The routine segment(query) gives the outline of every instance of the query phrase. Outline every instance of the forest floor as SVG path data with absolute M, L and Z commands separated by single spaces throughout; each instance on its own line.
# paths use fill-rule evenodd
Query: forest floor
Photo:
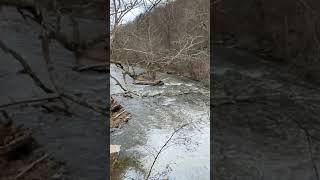
M 211 71 L 213 75 L 213 86 L 214 94 L 211 98 L 213 133 L 213 155 L 214 168 L 213 175 L 216 179 L 223 180 L 231 179 L 244 180 L 252 179 L 257 180 L 261 179 L 276 180 L 298 180 L 302 179 L 315 180 L 319 179 L 318 174 L 318 169 L 320 165 L 320 136 L 320 85 L 308 82 L 299 75 L 295 73 L 285 64 L 265 60 L 245 51 L 236 49 L 216 46 L 214 50 L 214 62 Z

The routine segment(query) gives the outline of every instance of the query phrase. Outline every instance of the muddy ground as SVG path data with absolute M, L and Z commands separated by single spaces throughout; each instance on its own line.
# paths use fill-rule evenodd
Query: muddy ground
M 214 62 L 211 71 L 213 75 L 213 85 L 214 95 L 211 100 L 213 131 L 213 148 L 212 175 L 215 179 L 224 180 L 236 179 L 241 180 L 257 180 L 261 179 L 276 180 L 318 180 L 318 169 L 320 165 L 319 138 L 320 118 L 320 85 L 302 78 L 295 70 L 291 69 L 285 64 L 278 63 L 263 59 L 245 51 L 236 49 L 216 46 L 214 50 Z
M 107 130 L 108 124 L 107 123 L 108 112 L 105 107 L 109 92 L 107 85 L 108 80 L 105 71 L 77 71 L 77 67 L 90 64 L 100 63 L 105 60 L 105 44 L 101 43 L 89 49 L 87 53 L 77 59 L 74 53 L 63 47 L 59 42 L 52 40 L 50 44 L 50 56 L 52 62 L 49 73 L 42 54 L 41 41 L 39 37 L 41 33 L 41 27 L 36 23 L 29 19 L 25 20 L 18 12 L 15 8 L 7 7 L 3 7 L 0 12 L 0 39 L 7 47 L 13 50 L 21 56 L 29 65 L 32 70 L 39 78 L 42 83 L 49 88 L 54 89 L 54 83 L 62 93 L 72 98 L 63 98 L 64 102 L 59 98 L 56 97 L 57 93 L 48 93 L 38 86 L 28 73 L 22 70 L 24 69 L 17 59 L 13 57 L 11 53 L 0 49 L 0 106 L 1 110 L 5 110 L 14 121 L 15 125 L 23 125 L 31 130 L 35 139 L 49 156 L 59 162 L 65 163 L 64 169 L 69 172 L 67 179 L 82 180 L 102 180 L 107 179 Z M 105 33 L 105 24 L 104 20 L 91 17 L 88 19 L 81 17 L 76 17 L 80 27 L 80 36 L 82 40 L 87 40 L 94 37 L 100 36 Z M 70 20 L 67 16 L 62 18 L 62 31 L 67 33 L 70 32 Z M 87 104 L 101 111 L 97 111 L 91 108 L 88 108 Z M 33 102 L 29 100 L 38 100 Z M 51 73 L 52 81 L 49 74 Z

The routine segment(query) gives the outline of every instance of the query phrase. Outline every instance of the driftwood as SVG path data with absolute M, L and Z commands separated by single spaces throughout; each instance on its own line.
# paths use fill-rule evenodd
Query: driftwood
M 98 64 L 93 64 L 87 65 L 77 66 L 72 68 L 73 70 L 78 72 L 89 71 L 105 72 L 107 72 L 107 71 L 109 68 L 109 63 L 100 63 Z
M 114 112 L 118 111 L 123 107 L 119 104 L 113 103 L 115 104 L 111 106 L 111 111 Z
M 31 143 L 32 143 L 32 140 L 31 133 L 27 133 L 23 135 L 17 138 L 16 138 L 7 144 L 2 146 L 0 146 L 0 156 L 6 156 L 12 152 L 13 152 L 22 147 Z
M 65 115 L 67 116 L 71 116 L 74 114 L 68 110 L 70 109 L 65 107 L 63 108 L 64 107 L 60 107 L 56 105 L 47 105 L 43 104 L 43 105 L 40 106 L 48 111 L 47 112 L 51 113 L 54 112 L 61 112 Z
M 111 114 L 110 127 L 113 128 L 119 128 L 120 126 L 128 121 L 130 117 L 130 113 L 129 113 L 112 97 L 110 98 L 111 106 Z
M 159 80 L 155 81 L 148 81 L 146 80 L 142 81 L 136 80 L 135 79 L 134 84 L 139 85 L 150 85 L 155 86 L 160 85 L 158 86 L 163 85 L 164 85 L 163 81 Z
M 20 172 L 14 179 L 15 180 L 17 180 L 23 177 L 24 175 L 38 164 L 40 163 L 47 158 L 48 158 L 48 154 L 46 154 L 44 155 L 35 161 L 33 162 Z
M 60 98 L 60 96 L 56 94 L 52 95 L 48 95 L 47 97 L 39 98 L 33 98 L 25 100 L 14 102 L 3 104 L 0 105 L 0 108 L 4 108 L 6 107 L 18 105 L 23 104 L 33 103 L 45 101 L 55 100 L 59 98 Z

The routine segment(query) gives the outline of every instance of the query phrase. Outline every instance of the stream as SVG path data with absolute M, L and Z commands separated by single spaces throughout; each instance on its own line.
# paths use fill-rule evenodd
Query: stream
M 125 84 L 122 74 L 122 70 L 114 65 L 111 65 L 110 72 L 121 84 L 126 86 L 130 91 L 134 91 L 141 96 L 133 96 L 133 98 L 125 97 L 116 94 L 123 92 L 113 79 L 110 79 L 110 93 L 131 115 L 131 119 L 119 129 L 111 129 L 111 144 L 116 144 L 121 145 L 120 157 L 133 157 L 139 161 L 144 169 L 144 173 L 134 168 L 128 168 L 121 179 L 144 179 L 152 164 L 156 155 L 177 128 L 184 126 L 181 130 L 174 134 L 172 138 L 159 155 L 152 169 L 150 179 L 161 179 L 165 178 L 169 179 L 192 180 L 205 180 L 210 179 L 210 113 L 209 108 L 210 102 L 209 89 L 204 87 L 201 83 L 182 77 L 175 75 L 162 74 L 162 73 L 157 74 L 157 78 L 163 81 L 164 85 L 160 86 L 138 85 L 134 85 L 132 80 L 127 75 Z

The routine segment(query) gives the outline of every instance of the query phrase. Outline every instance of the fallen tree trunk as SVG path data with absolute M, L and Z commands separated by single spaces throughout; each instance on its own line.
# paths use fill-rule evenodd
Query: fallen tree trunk
M 8 103 L 4 104 L 0 104 L 0 108 L 5 108 L 11 106 L 20 105 L 22 104 L 33 103 L 47 101 L 59 99 L 61 97 L 57 94 L 52 94 L 54 95 L 48 95 L 47 97 L 37 98 L 32 98 L 24 100 Z
M 109 63 L 97 63 L 99 64 L 95 64 L 85 65 L 73 67 L 73 70 L 78 72 L 89 71 L 105 72 L 107 72 L 107 71 L 109 68 Z
M 142 81 L 136 80 L 135 79 L 134 84 L 139 85 L 150 85 L 155 86 L 160 85 L 158 86 L 163 85 L 164 85 L 163 81 L 159 80 L 155 81 L 148 81 L 146 80 Z

